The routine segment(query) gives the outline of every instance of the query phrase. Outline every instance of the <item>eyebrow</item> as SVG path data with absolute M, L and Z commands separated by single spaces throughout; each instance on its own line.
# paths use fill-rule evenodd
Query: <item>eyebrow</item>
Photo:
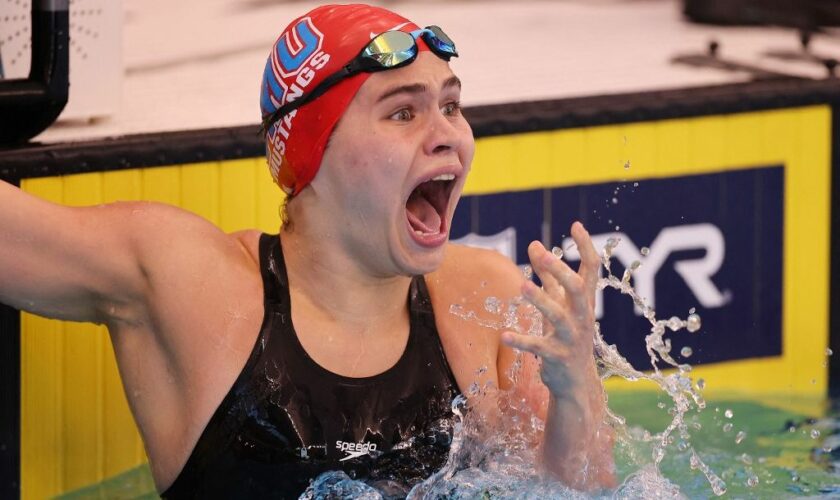
M 414 84 L 410 84 L 398 86 L 391 89 L 382 94 L 377 100 L 378 103 L 389 98 L 402 93 L 414 94 L 425 93 L 428 89 L 428 85 L 420 83 L 416 83 Z M 461 82 L 459 78 L 453 75 L 444 82 L 442 86 L 442 89 L 453 87 L 461 88 Z

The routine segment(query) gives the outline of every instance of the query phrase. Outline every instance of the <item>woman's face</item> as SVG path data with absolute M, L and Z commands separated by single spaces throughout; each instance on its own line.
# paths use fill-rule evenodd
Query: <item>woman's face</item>
M 353 254 L 354 260 L 382 275 L 414 275 L 428 273 L 440 265 L 453 214 L 473 158 L 475 144 L 471 129 L 461 113 L 459 105 L 461 86 L 447 63 L 428 51 L 424 51 L 410 64 L 402 68 L 374 73 L 366 80 L 337 126 L 324 155 L 321 167 L 311 186 L 319 201 L 335 219 L 334 231 L 338 237 L 338 243 Z

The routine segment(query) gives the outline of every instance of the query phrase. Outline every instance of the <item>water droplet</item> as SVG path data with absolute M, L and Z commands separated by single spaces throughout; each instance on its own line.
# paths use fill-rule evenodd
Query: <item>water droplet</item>
M 616 230 L 614 231 L 618 231 L 620 230 L 620 226 L 618 225 L 616 225 L 614 229 Z
M 701 378 L 697 380 L 696 384 L 697 388 L 701 390 L 705 388 L 705 380 L 702 378 Z
M 746 483 L 748 487 L 754 487 L 759 483 L 759 479 L 758 477 L 754 475 L 750 475 L 747 480 Z
M 618 200 L 619 201 L 616 197 L 611 198 L 612 204 L 618 204 Z
M 686 327 L 689 332 L 697 332 L 701 327 L 701 320 L 700 316 L 695 313 L 689 315 L 686 321 Z
M 833 352 L 831 348 L 826 348 L 825 352 L 826 356 L 832 356 L 833 354 Z
M 693 307 L 689 309 L 689 314 L 694 314 L 696 312 L 696 308 Z
M 752 457 L 748 454 L 746 453 L 742 453 L 738 458 L 741 462 L 747 465 L 752 465 L 753 461 Z
M 727 409 L 724 413 L 725 418 L 730 419 L 734 416 L 734 414 L 731 409 Z
M 640 250 L 641 255 L 644 256 L 648 256 L 650 253 L 650 249 L 647 247 L 642 247 Z
M 563 257 L 564 253 L 561 247 L 557 246 L 556 246 L 552 248 L 552 254 L 559 259 Z
M 810 436 L 812 439 L 816 439 L 820 437 L 820 431 L 817 429 L 812 429 L 810 432 Z
M 732 430 L 733 426 L 733 424 L 731 423 L 727 423 L 723 425 L 723 431 L 728 433 L 729 432 Z
M 686 346 L 682 348 L 680 352 L 681 356 L 686 357 L 690 357 L 693 353 L 692 347 Z
M 633 185 L 634 187 L 638 187 L 639 185 L 639 183 L 638 182 L 634 182 Z
M 672 331 L 676 331 L 682 328 L 683 324 L 682 320 L 676 316 L 672 316 L 668 321 L 667 325 Z
M 667 406 L 666 405 L 664 402 L 659 402 L 657 405 L 658 408 L 663 409 Z
M 525 265 L 522 271 L 525 279 L 531 279 L 533 275 L 533 270 L 531 266 L 529 265 Z
M 500 300 L 496 297 L 490 296 L 485 299 L 485 310 L 493 314 L 500 314 L 502 309 L 502 304 Z
M 746 437 L 746 433 L 743 431 L 739 431 L 736 436 L 735 440 L 736 444 L 740 444 Z

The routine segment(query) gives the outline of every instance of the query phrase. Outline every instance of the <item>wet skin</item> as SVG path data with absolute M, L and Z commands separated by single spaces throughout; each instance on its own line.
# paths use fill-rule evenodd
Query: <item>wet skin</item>
M 611 433 L 601 427 L 602 389 L 592 363 L 592 312 L 597 259 L 587 232 L 578 224 L 571 230 L 584 258 L 579 274 L 549 257 L 540 244 L 531 245 L 528 255 L 547 288 L 539 291 L 527 285 L 515 265 L 497 253 L 445 244 L 420 245 L 406 222 L 406 201 L 417 184 L 443 172 L 455 174 L 445 215 L 450 220 L 473 159 L 474 137 L 456 105 L 461 89 L 447 63 L 425 51 L 409 66 L 372 75 L 362 87 L 336 129 L 315 180 L 289 205 L 295 230 L 282 233 L 295 327 L 304 349 L 323 367 L 346 376 L 370 376 L 388 369 L 402 355 L 408 335 L 407 294 L 411 275 L 426 274 L 444 352 L 463 392 L 474 382 L 510 388 L 511 382 L 504 376 L 514 357 L 512 346 L 538 354 L 545 360 L 541 374 L 544 385 L 515 387 L 542 416 L 547 416 L 544 456 L 546 469 L 572 486 L 584 489 L 612 484 Z M 162 491 L 174 481 L 209 419 L 243 367 L 258 334 L 263 313 L 257 230 L 226 234 L 202 218 L 174 207 L 150 203 L 118 203 L 102 207 L 72 208 L 45 203 L 0 182 L 0 301 L 49 317 L 107 324 L 128 400 L 143 437 L 157 487 Z M 551 326 L 543 340 L 505 334 L 478 325 L 447 313 L 453 302 L 483 315 L 487 295 L 506 300 L 522 294 L 550 317 Z M 583 461 L 589 463 L 590 475 L 579 475 Z M 531 361 L 525 370 L 540 369 Z

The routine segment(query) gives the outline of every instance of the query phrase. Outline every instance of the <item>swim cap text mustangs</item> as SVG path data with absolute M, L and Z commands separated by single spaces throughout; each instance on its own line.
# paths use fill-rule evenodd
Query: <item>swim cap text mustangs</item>
M 263 120 L 274 113 L 279 107 L 300 97 L 313 89 L 327 77 L 335 73 L 354 59 L 370 40 L 380 33 L 395 30 L 410 32 L 418 30 L 418 26 L 399 15 L 382 8 L 357 4 L 353 5 L 328 5 L 317 8 L 291 22 L 274 44 L 265 66 L 261 88 L 260 104 Z M 266 129 L 266 154 L 272 177 L 287 194 L 295 195 L 313 179 L 320 165 L 329 136 L 355 95 L 370 73 L 362 72 L 342 80 L 316 99 L 281 117 Z M 423 41 L 418 40 L 419 50 L 429 50 Z

